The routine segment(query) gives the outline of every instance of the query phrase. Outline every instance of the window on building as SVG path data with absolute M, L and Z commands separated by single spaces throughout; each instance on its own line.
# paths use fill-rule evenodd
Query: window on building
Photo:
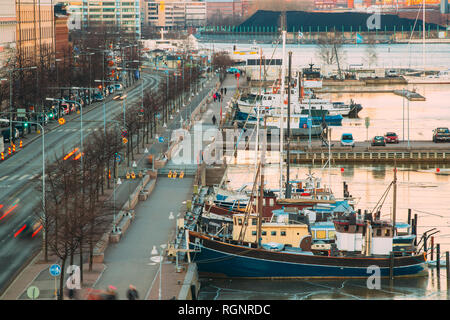
M 238 218 L 238 225 L 242 225 L 242 219 L 240 218 Z
M 262 236 L 266 236 L 267 234 L 267 232 L 266 231 L 262 231 Z
M 380 230 L 382 229 L 377 229 L 376 232 L 377 236 L 381 236 L 382 231 Z
M 385 236 L 388 237 L 390 236 L 390 229 L 385 229 Z
M 252 231 L 252 235 L 255 236 L 257 235 L 257 232 L 256 231 Z
M 276 236 L 276 231 L 271 231 L 271 236 Z
M 280 234 L 282 236 L 286 236 L 286 231 L 281 231 Z
M 252 225 L 257 225 L 257 219 L 256 218 L 252 218 Z

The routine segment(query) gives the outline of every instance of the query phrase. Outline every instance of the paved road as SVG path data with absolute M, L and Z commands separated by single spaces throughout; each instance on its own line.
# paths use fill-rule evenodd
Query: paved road
M 42 170 L 42 138 L 38 137 L 19 152 L 13 156 L 0 163 L 0 204 L 3 214 L 10 213 L 0 220 L 0 293 L 4 290 L 9 280 L 14 277 L 19 268 L 36 252 L 40 249 L 42 237 L 14 237 L 15 233 L 22 227 L 28 217 L 33 215 L 34 207 L 41 201 L 41 195 L 34 190 L 35 184 L 30 181 L 34 176 L 41 176 Z M 74 147 L 80 145 L 80 121 L 71 121 L 56 129 L 45 133 L 45 158 L 51 160 L 69 151 Z M 83 125 L 84 141 L 91 132 L 103 129 L 103 106 L 100 102 L 97 107 L 83 114 Z M 123 102 L 111 100 L 106 105 L 107 121 L 123 111 Z M 141 101 L 141 89 L 140 85 L 129 90 L 127 99 L 129 104 L 134 101 Z M 144 84 L 144 89 L 156 86 L 159 80 L 158 76 L 150 74 L 143 74 Z M 93 120 L 96 122 L 88 122 Z

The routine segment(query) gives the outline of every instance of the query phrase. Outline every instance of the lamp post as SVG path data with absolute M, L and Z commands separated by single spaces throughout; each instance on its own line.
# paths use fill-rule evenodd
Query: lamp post
M 46 200 L 45 193 L 45 130 L 43 126 L 37 122 L 28 122 L 27 120 L 27 123 L 37 125 L 41 127 L 42 131 L 42 199 L 43 217 L 45 223 L 46 221 L 46 213 L 45 198 Z M 48 246 L 44 245 L 45 259 L 46 262 L 48 259 L 48 254 L 47 247 Z M 46 232 L 44 227 L 44 232 L 44 244 L 46 244 Z M 8 122 L 8 120 L 6 119 L 0 119 L 0 122 Z M 13 122 L 20 123 L 26 123 L 23 121 L 19 121 L 13 120 Z
M 13 68 L 8 70 L 9 74 L 10 88 L 10 99 L 9 103 L 10 115 L 10 132 L 9 137 L 11 146 L 13 144 L 13 140 L 12 125 L 12 83 L 12 75 L 14 71 L 24 70 L 28 70 L 37 69 L 36 65 L 31 67 L 17 68 Z
M 73 103 L 77 104 L 80 108 L 80 131 L 81 129 L 80 136 L 80 141 L 81 147 L 80 154 L 81 152 L 81 157 L 80 162 L 81 160 L 81 166 L 83 170 L 83 110 L 82 106 L 78 101 L 60 99 L 52 98 L 47 97 L 46 100 L 50 101 L 54 101 L 63 102 Z M 77 87 L 72 87 L 72 89 L 80 89 Z
M 103 106 L 104 124 L 104 132 L 106 132 L 106 108 L 105 99 L 103 99 Z M 104 83 L 106 82 L 117 83 L 121 81 L 105 80 L 94 80 L 94 82 L 102 82 L 102 88 L 104 88 Z M 124 126 L 125 124 L 125 106 L 124 108 Z M 122 81 L 122 85 L 123 87 L 123 83 Z M 126 94 L 124 97 L 126 98 Z M 124 89 L 125 88 L 121 89 L 124 90 Z
M 163 254 L 165 247 L 166 249 L 166 244 L 163 244 L 159 247 L 161 247 L 160 254 L 160 261 L 159 278 L 159 287 L 158 300 L 162 300 L 162 266 Z

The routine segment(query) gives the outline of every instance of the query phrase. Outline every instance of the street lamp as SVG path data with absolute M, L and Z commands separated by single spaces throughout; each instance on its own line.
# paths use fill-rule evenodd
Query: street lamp
M 81 154 L 81 166 L 83 170 L 83 109 L 81 103 L 77 102 L 78 101 L 60 99 L 52 98 L 47 97 L 46 99 L 47 101 L 51 101 L 64 102 L 73 103 L 77 104 L 80 108 L 80 127 L 81 133 L 80 131 Z M 80 89 L 77 87 L 72 87 L 72 89 Z
M 31 67 L 18 68 L 14 68 L 7 70 L 9 72 L 10 90 L 10 132 L 9 136 L 11 145 L 13 144 L 12 121 L 13 123 L 12 118 L 12 73 L 15 71 L 24 70 L 28 70 L 37 69 L 36 65 Z
M 105 99 L 103 99 L 103 105 L 104 123 L 104 132 L 106 132 L 106 110 Z M 94 82 L 102 82 L 102 89 L 104 89 L 104 82 L 117 83 L 121 81 L 105 80 L 100 80 L 96 79 L 98 80 L 94 80 Z M 125 105 L 124 107 L 124 126 L 125 124 Z M 126 99 L 126 95 L 122 97 L 125 97 Z M 123 87 L 123 83 L 122 81 L 122 85 Z M 124 90 L 124 89 L 125 88 L 121 89 Z

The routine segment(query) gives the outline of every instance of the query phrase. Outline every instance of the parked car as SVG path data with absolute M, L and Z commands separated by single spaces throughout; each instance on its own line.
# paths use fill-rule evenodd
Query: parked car
M 392 132 L 387 132 L 384 137 L 386 143 L 399 143 L 398 135 L 396 133 Z
M 7 129 L 3 129 L 1 133 L 3 137 L 5 143 L 6 142 L 10 142 L 10 131 L 8 127 Z M 18 132 L 17 128 L 13 128 L 13 132 L 14 138 L 15 139 L 19 137 L 19 130 Z
M 340 142 L 341 146 L 349 146 L 354 147 L 355 142 L 354 141 L 353 137 L 351 133 L 343 133 L 341 137 L 341 141 Z
M 226 72 L 229 73 L 233 74 L 240 73 L 242 72 L 238 69 L 234 67 L 231 67 L 227 69 Z
M 450 132 L 449 128 L 444 127 L 440 127 L 433 130 L 433 142 L 437 143 L 438 142 L 445 142 L 450 141 Z
M 386 73 L 386 77 L 397 77 L 398 75 L 398 73 L 394 70 L 387 70 Z
M 109 85 L 107 88 L 109 92 L 109 94 L 113 94 L 115 90 L 114 91 L 114 86 L 113 85 Z
M 104 99 L 103 94 L 99 92 L 95 93 L 93 97 L 93 101 L 103 101 Z
M 121 92 L 123 91 L 123 85 L 121 84 L 115 84 L 114 87 L 115 91 L 120 93 Z
M 382 136 L 375 136 L 372 140 L 371 145 L 374 146 L 386 146 L 386 142 L 384 137 Z

